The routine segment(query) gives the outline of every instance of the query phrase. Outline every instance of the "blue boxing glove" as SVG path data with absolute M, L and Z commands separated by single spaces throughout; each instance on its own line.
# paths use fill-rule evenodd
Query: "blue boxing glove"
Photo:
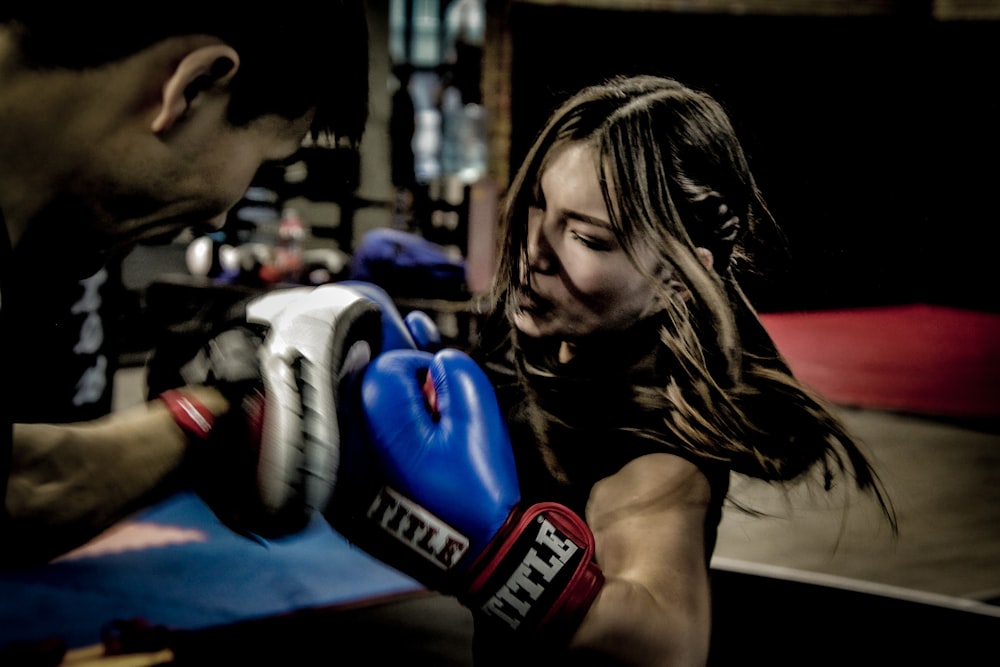
M 442 348 L 441 334 L 432 318 L 425 312 L 418 310 L 410 311 L 405 317 L 401 315 L 389 294 L 381 287 L 373 283 L 355 280 L 345 280 L 336 284 L 355 291 L 376 303 L 382 312 L 383 331 L 382 350 L 409 349 L 436 352 Z
M 343 394 L 344 466 L 333 502 L 325 513 L 334 528 L 375 557 L 433 589 L 455 596 L 476 614 L 518 633 L 531 632 L 556 642 L 568 640 L 586 614 L 604 581 L 594 557 L 594 537 L 582 519 L 567 508 L 551 502 L 522 507 L 516 468 L 507 429 L 490 382 L 473 360 L 462 352 L 448 348 L 434 355 L 421 351 L 391 350 L 375 358 Z

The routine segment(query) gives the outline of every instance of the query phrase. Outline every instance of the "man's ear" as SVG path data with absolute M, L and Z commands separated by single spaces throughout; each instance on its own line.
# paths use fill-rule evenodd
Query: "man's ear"
M 161 105 L 159 112 L 152 122 L 151 128 L 154 133 L 161 133 L 170 129 L 185 113 L 194 99 L 201 93 L 215 85 L 228 82 L 235 74 L 239 66 L 239 56 L 233 48 L 224 44 L 213 44 L 192 50 L 177 64 L 162 90 Z

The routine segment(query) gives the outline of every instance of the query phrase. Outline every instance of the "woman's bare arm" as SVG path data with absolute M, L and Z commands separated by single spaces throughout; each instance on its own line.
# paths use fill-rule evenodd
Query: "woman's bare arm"
M 707 561 L 705 551 L 704 523 L 710 499 L 709 480 L 690 462 L 670 454 L 651 454 L 630 462 L 621 471 L 595 485 L 588 504 L 587 519 L 596 539 L 596 556 L 607 580 L 572 642 L 571 648 L 596 656 L 607 656 L 611 664 L 692 666 L 704 665 L 707 660 L 711 620 Z

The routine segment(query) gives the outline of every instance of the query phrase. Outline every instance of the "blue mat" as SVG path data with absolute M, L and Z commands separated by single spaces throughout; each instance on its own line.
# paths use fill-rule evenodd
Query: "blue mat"
M 0 574 L 0 645 L 58 637 L 71 648 L 100 643 L 102 627 L 111 621 L 138 618 L 175 629 L 198 629 L 311 608 L 354 604 L 421 590 L 420 584 L 372 558 L 349 543 L 318 517 L 301 533 L 280 540 L 254 541 L 235 534 L 222 525 L 208 507 L 195 494 L 181 493 L 145 511 L 128 522 L 195 530 L 200 540 L 93 556 L 81 555 L 42 566 Z

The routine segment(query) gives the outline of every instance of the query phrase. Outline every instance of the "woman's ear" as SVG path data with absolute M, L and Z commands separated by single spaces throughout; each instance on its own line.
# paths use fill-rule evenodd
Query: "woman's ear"
M 683 281 L 678 279 L 675 275 L 670 275 L 666 286 L 673 291 L 682 301 L 686 301 L 690 299 L 692 295 L 689 287 Z M 695 247 L 695 255 L 707 271 L 713 271 L 713 265 L 714 257 L 711 251 L 703 247 Z
M 152 131 L 158 134 L 168 131 L 186 112 L 197 96 L 215 85 L 228 83 L 236 73 L 240 63 L 238 53 L 231 47 L 224 44 L 214 44 L 197 48 L 187 53 L 176 66 L 163 88 L 159 112 L 152 122 L 151 127 Z
M 713 267 L 714 261 L 714 257 L 711 251 L 703 247 L 696 247 L 695 252 L 698 258 L 706 269 L 711 270 Z

